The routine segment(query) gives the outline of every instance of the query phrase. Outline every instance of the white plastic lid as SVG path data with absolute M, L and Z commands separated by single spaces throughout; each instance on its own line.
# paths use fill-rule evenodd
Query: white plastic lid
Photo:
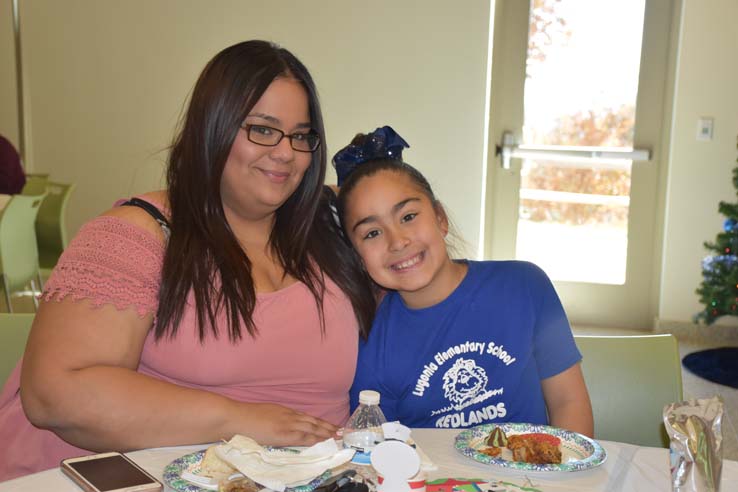
M 359 395 L 359 403 L 369 405 L 378 405 L 380 401 L 380 395 L 377 391 L 369 390 L 362 390 Z

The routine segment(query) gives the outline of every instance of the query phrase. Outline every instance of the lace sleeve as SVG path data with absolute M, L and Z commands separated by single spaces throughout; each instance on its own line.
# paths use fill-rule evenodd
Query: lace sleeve
M 156 313 L 164 249 L 160 242 L 147 231 L 117 217 L 103 216 L 94 219 L 82 227 L 61 256 L 43 290 L 42 299 L 49 301 L 55 299 L 59 301 L 70 295 L 76 301 L 84 299 L 90 300 L 95 307 L 110 303 L 119 309 L 134 308 L 139 316 Z

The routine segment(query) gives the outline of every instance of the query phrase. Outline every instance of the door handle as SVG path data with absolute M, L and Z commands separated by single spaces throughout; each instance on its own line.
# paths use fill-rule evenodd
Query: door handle
M 586 163 L 587 167 L 591 166 L 593 161 L 651 161 L 651 149 L 612 148 L 602 147 L 570 146 L 538 145 L 520 145 L 515 143 L 512 132 L 507 131 L 503 133 L 501 145 L 496 145 L 496 155 L 500 157 L 500 164 L 502 168 L 507 170 L 511 169 L 510 160 L 514 158 L 529 159 L 561 160 Z

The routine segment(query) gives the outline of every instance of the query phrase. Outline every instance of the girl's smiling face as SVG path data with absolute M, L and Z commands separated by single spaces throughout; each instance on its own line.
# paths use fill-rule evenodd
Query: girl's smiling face
M 376 173 L 360 179 L 347 197 L 345 209 L 345 227 L 351 242 L 361 257 L 368 273 L 378 284 L 387 289 L 398 291 L 407 305 L 412 308 L 428 307 L 445 299 L 455 289 L 466 268 L 452 262 L 448 256 L 445 240 L 448 230 L 448 220 L 440 204 L 434 204 L 425 192 L 406 173 L 389 170 L 381 170 Z

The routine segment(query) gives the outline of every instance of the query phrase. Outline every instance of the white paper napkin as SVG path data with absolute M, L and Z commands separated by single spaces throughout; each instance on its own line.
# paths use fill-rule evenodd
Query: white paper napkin
M 335 440 L 331 439 L 318 443 L 297 453 L 293 453 L 277 449 L 267 449 L 261 446 L 254 440 L 244 436 L 237 435 L 229 441 L 215 448 L 215 454 L 245 475 L 261 485 L 279 492 L 288 487 L 293 487 L 307 483 L 320 475 L 327 470 L 338 466 L 351 460 L 355 451 L 351 449 L 339 449 Z
M 399 421 L 394 421 L 382 424 L 382 428 L 383 434 L 385 439 L 395 439 L 404 442 L 408 441 L 411 433 L 411 429 L 399 423 Z

